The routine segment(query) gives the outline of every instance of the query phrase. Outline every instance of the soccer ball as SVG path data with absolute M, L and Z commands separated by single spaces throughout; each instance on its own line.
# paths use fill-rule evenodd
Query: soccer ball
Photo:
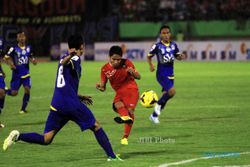
M 143 107 L 149 108 L 153 107 L 158 100 L 158 96 L 157 95 L 153 90 L 148 90 L 150 91 L 146 91 L 141 94 L 140 98 L 140 102 Z

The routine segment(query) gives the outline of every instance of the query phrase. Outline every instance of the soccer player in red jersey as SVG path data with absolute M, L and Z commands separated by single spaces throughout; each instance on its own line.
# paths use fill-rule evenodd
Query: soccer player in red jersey
M 141 79 L 140 74 L 136 71 L 135 67 L 131 61 L 127 59 L 122 59 L 122 51 L 121 47 L 117 46 L 112 46 L 109 51 L 109 62 L 101 68 L 101 82 L 96 84 L 96 88 L 101 91 L 105 91 L 108 79 L 113 89 L 115 90 L 116 94 L 113 101 L 113 107 L 114 111 L 121 115 L 113 119 L 118 123 L 124 123 L 124 134 L 121 140 L 121 144 L 128 145 L 128 139 L 134 120 L 134 112 L 139 98 L 139 94 L 138 87 L 134 79 Z

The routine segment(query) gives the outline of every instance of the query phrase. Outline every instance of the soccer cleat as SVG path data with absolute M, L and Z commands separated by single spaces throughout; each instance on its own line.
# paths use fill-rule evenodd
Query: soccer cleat
M 161 112 L 161 105 L 160 105 L 157 103 L 156 103 L 154 108 L 154 112 L 159 116 Z
M 114 121 L 120 124 L 125 123 L 132 124 L 133 123 L 133 119 L 129 116 L 123 116 L 119 117 L 116 117 L 115 116 Z
M 21 110 L 20 109 L 19 114 L 23 114 L 27 113 L 27 110 Z
M 116 157 L 115 158 L 109 157 L 107 159 L 108 162 L 113 161 L 125 161 L 123 160 L 118 156 L 120 155 L 116 155 Z
M 153 123 L 157 124 L 161 123 L 160 122 L 158 117 L 155 117 L 151 114 L 149 118 L 149 121 L 150 119 Z
M 121 140 L 121 144 L 124 145 L 128 145 L 128 139 L 126 138 L 122 138 Z
M 15 130 L 14 130 L 12 131 L 11 131 L 8 137 L 4 140 L 3 149 L 5 151 L 15 142 L 16 142 L 20 134 L 19 131 Z

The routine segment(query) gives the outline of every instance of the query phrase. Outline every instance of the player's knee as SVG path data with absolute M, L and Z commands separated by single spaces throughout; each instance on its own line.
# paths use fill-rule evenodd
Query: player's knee
M 11 91 L 11 95 L 13 96 L 17 96 L 18 95 L 18 91 Z
M 94 125 L 90 128 L 90 130 L 95 131 L 99 130 L 101 127 L 100 123 L 97 121 L 96 121 Z
M 2 89 L 0 89 L 0 99 L 3 99 L 5 96 L 5 91 Z
M 25 88 L 24 90 L 25 94 L 30 94 L 30 88 Z
M 171 89 L 168 91 L 168 95 L 171 97 L 174 97 L 175 93 L 176 95 L 176 91 L 173 87 L 173 89 Z

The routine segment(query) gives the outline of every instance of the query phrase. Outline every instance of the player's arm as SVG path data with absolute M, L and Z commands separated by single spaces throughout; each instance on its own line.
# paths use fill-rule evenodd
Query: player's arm
M 180 54 L 176 54 L 176 59 L 179 60 L 183 60 L 187 58 L 187 55 L 183 53 L 178 53 Z
M 101 72 L 101 82 L 100 83 L 96 83 L 96 89 L 97 89 L 103 92 L 104 91 L 106 90 L 106 84 L 108 79 L 107 78 L 104 72 L 104 70 L 102 67 Z
M 33 65 L 37 65 L 37 61 L 34 57 L 34 55 L 33 51 L 31 51 L 29 56 L 29 60 Z
M 140 74 L 133 68 L 132 67 L 128 67 L 127 70 L 127 72 L 131 74 L 131 76 L 132 76 L 136 79 L 140 80 L 141 78 Z
M 7 53 L 4 57 L 4 62 L 13 70 L 17 69 L 16 68 L 16 66 L 14 64 L 13 60 L 11 56 L 13 54 L 14 50 L 14 48 L 12 47 L 10 47 Z
M 152 73 L 155 69 L 154 64 L 153 66 L 152 59 L 155 54 L 156 54 L 157 48 L 155 43 L 151 48 L 149 54 L 147 56 L 147 61 L 149 65 L 150 70 Z
M 69 55 L 63 58 L 60 62 L 60 64 L 62 64 L 64 66 L 70 64 L 70 61 L 72 57 L 76 55 L 76 49 L 74 48 L 70 48 L 72 49 L 68 49 Z
M 155 69 L 155 68 L 152 62 L 152 57 L 154 56 L 149 56 L 148 54 L 147 59 L 147 61 L 149 65 L 150 70 L 152 73 Z
M 132 76 L 133 76 L 133 78 L 140 80 L 141 78 L 140 73 L 139 75 L 139 71 L 138 73 L 136 69 L 135 68 L 135 67 L 131 61 L 127 60 L 126 62 L 127 68 L 128 69 L 126 69 L 128 73 Z

